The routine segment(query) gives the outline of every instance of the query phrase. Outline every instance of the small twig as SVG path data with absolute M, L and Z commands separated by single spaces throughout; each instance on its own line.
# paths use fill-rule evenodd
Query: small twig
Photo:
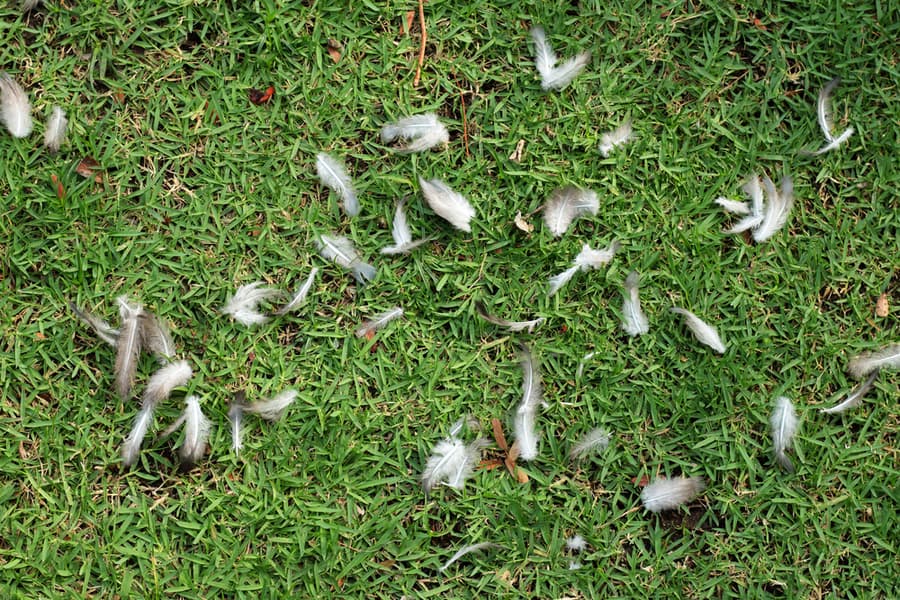
M 422 68 L 424 61 L 426 48 L 427 34 L 424 13 L 424 0 L 419 0 L 419 17 L 421 32 L 421 43 L 420 50 L 416 72 L 413 84 L 414 88 L 418 86 L 420 81 Z
M 466 156 L 469 157 L 470 155 L 469 149 L 467 121 L 465 100 L 464 99 L 464 92 L 461 88 L 460 90 L 461 108 L 462 116 L 463 134 L 463 138 Z

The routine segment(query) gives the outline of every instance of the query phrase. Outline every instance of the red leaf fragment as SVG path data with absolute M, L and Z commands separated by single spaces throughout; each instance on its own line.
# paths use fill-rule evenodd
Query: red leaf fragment
M 251 88 L 248 94 L 251 102 L 255 105 L 260 105 L 268 103 L 274 95 L 275 87 L 270 85 L 265 91 L 261 91 L 255 88 Z
M 56 174 L 51 174 L 51 181 L 55 186 L 57 195 L 60 200 L 64 199 L 65 192 L 64 188 Z

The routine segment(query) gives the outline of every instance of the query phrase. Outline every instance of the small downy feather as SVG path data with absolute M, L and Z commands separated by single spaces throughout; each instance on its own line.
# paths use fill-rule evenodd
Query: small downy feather
M 267 322 L 269 317 L 258 309 L 260 303 L 283 296 L 283 292 L 275 288 L 266 287 L 264 282 L 257 281 L 240 287 L 227 301 L 221 312 L 230 316 L 236 321 L 247 327 Z
M 143 349 L 147 350 L 156 356 L 160 364 L 164 365 L 174 358 L 176 353 L 174 342 L 168 325 L 165 321 L 159 318 L 151 312 L 145 310 L 140 316 L 140 325 L 141 345 Z
M 820 90 L 817 101 L 817 117 L 820 128 L 826 140 L 826 145 L 816 151 L 811 153 L 813 155 L 820 155 L 837 148 L 851 136 L 854 132 L 853 127 L 849 127 L 838 136 L 834 136 L 832 132 L 834 128 L 831 113 L 831 95 L 840 82 L 840 78 L 837 77 L 833 79 Z
M 772 181 L 767 177 L 763 177 L 763 184 L 766 190 L 766 201 L 762 220 L 753 231 L 753 237 L 756 242 L 762 242 L 768 239 L 784 226 L 787 220 L 794 201 L 792 179 L 786 175 L 782 180 L 780 190 L 776 189 Z
M 153 420 L 153 414 L 156 404 L 145 404 L 141 409 L 136 417 L 132 428 L 129 434 L 124 441 L 122 447 L 122 459 L 125 467 L 130 467 L 136 462 L 144 438 Z
M 149 379 L 142 398 L 142 405 L 146 406 L 151 404 L 155 406 L 170 396 L 171 392 L 176 388 L 182 386 L 188 382 L 194 373 L 187 360 L 180 360 L 162 367 L 155 372 Z
M 604 158 L 608 158 L 612 150 L 633 140 L 634 137 L 631 118 L 624 121 L 619 127 L 602 135 L 599 148 L 600 152 Z
M 633 270 L 627 277 L 624 283 L 624 294 L 622 312 L 622 326 L 628 335 L 633 337 L 648 333 L 649 329 L 649 322 L 642 310 L 639 295 L 639 274 Z
M 326 153 L 318 153 L 316 165 L 318 175 L 322 184 L 336 192 L 341 199 L 344 212 L 351 217 L 358 216 L 360 208 L 356 192 L 353 186 L 352 181 L 343 164 Z
M 457 229 L 467 232 L 471 232 L 471 220 L 475 215 L 475 210 L 464 196 L 455 191 L 439 179 L 426 180 L 420 177 L 419 182 L 424 197 L 427 203 L 436 214 L 446 220 Z
M 685 309 L 678 307 L 672 307 L 669 311 L 683 316 L 685 324 L 691 331 L 697 340 L 703 344 L 711 348 L 718 353 L 723 355 L 726 351 L 726 347 L 721 340 L 716 330 L 693 313 Z
M 184 432 L 184 440 L 179 449 L 179 454 L 181 461 L 181 469 L 186 472 L 193 468 L 203 457 L 206 451 L 211 427 L 211 423 L 202 412 L 199 401 L 199 397 L 191 395 L 186 398 L 183 416 Z
M 114 348 L 117 346 L 120 333 L 119 329 L 113 327 L 107 322 L 90 312 L 79 308 L 73 303 L 69 301 L 68 305 L 70 309 L 80 321 L 92 328 L 98 337 L 103 341 Z
M 462 557 L 473 552 L 479 552 L 488 549 L 502 547 L 497 544 L 490 542 L 483 542 L 465 546 L 459 550 L 439 568 L 439 572 L 443 573 L 445 570 Z
M 381 135 L 383 142 L 388 143 L 399 139 L 407 141 L 406 145 L 399 147 L 398 151 L 406 153 L 421 152 L 448 143 L 449 139 L 449 134 L 446 128 L 438 119 L 437 115 L 433 113 L 407 117 L 396 122 L 387 124 L 382 128 Z
M 255 414 L 261 418 L 270 422 L 274 422 L 280 419 L 288 407 L 293 404 L 299 393 L 294 390 L 285 390 L 268 400 L 258 401 L 251 404 L 243 404 L 243 412 Z
M 467 444 L 457 437 L 453 435 L 442 440 L 436 444 L 422 474 L 422 482 L 426 497 L 436 485 L 443 483 L 454 489 L 462 490 L 466 482 L 472 475 L 481 459 L 483 449 L 490 444 L 489 440 L 482 438 L 477 439 Z
M 583 52 L 557 66 L 557 57 L 552 47 L 546 39 L 546 35 L 542 27 L 534 27 L 530 33 L 535 45 L 535 66 L 541 77 L 543 90 L 548 90 L 552 89 L 557 90 L 563 89 L 580 73 L 590 60 L 590 52 Z
M 895 370 L 900 369 L 900 344 L 891 344 L 880 350 L 861 354 L 853 358 L 849 363 L 847 369 L 852 376 L 857 379 L 862 379 L 874 371 L 879 370 Z
M 405 209 L 405 198 L 401 198 L 398 202 L 396 208 L 392 226 L 392 236 L 394 240 L 394 246 L 385 247 L 381 251 L 382 254 L 390 255 L 397 254 L 405 254 L 416 248 L 430 239 L 428 238 L 414 241 L 407 221 Z
M 724 197 L 719 197 L 714 201 L 725 210 L 730 213 L 737 214 L 746 215 L 750 213 L 750 208 L 748 203 L 743 201 L 737 201 Z
M 31 115 L 31 107 L 27 95 L 19 84 L 6 72 L 0 72 L 0 116 L 11 135 L 17 138 L 25 138 L 31 133 L 33 126 Z
M 747 230 L 758 227 L 764 218 L 764 208 L 763 193 L 759 177 L 753 173 L 748 179 L 742 189 L 750 198 L 750 204 L 730 201 L 723 203 L 721 198 L 717 201 L 726 211 L 747 215 L 731 228 L 725 232 L 731 234 L 741 233 Z
M 65 113 L 62 108 L 54 105 L 51 116 L 48 120 L 45 128 L 44 145 L 51 153 L 56 153 L 64 141 L 66 136 L 66 131 L 68 122 Z
M 524 344 L 521 348 L 522 354 L 521 364 L 523 372 L 523 395 L 522 400 L 514 416 L 513 426 L 515 439 L 519 446 L 520 453 L 519 458 L 526 461 L 534 460 L 538 455 L 538 440 L 539 436 L 535 426 L 537 411 L 542 402 L 542 385 L 539 365 L 530 350 Z
M 323 258 L 334 262 L 343 269 L 350 270 L 358 283 L 362 285 L 375 278 L 376 271 L 375 267 L 363 261 L 351 241 L 343 236 L 322 235 L 317 238 L 316 243 L 320 254 Z
M 658 478 L 646 486 L 641 493 L 641 499 L 645 508 L 653 513 L 676 508 L 690 501 L 703 491 L 706 486 L 704 479 L 699 477 L 662 478 Z
M 586 550 L 588 548 L 588 544 L 586 540 L 580 535 L 576 534 L 566 539 L 566 548 L 569 552 L 574 553 L 579 553 Z
M 489 313 L 482 301 L 475 301 L 475 308 L 481 318 L 495 325 L 506 328 L 512 332 L 520 332 L 526 330 L 530 333 L 538 326 L 545 322 L 543 317 L 527 321 L 511 321 L 497 317 Z
M 371 336 L 377 331 L 389 323 L 403 316 L 404 310 L 401 306 L 396 306 L 386 311 L 379 313 L 359 326 L 355 332 L 356 337 L 362 338 Z
M 828 414 L 837 414 L 842 413 L 861 404 L 863 398 L 874 385 L 879 373 L 878 368 L 869 375 L 867 379 L 856 386 L 847 397 L 847 398 L 840 403 L 830 408 L 820 410 L 820 412 Z
M 581 250 L 577 256 L 572 267 L 554 276 L 549 279 L 549 285 L 548 296 L 552 296 L 560 290 L 573 277 L 576 272 L 599 268 L 610 262 L 619 248 L 619 242 L 615 241 L 605 249 L 597 250 L 592 249 L 588 244 L 584 244 Z
M 555 237 L 563 235 L 575 219 L 589 214 L 596 215 L 599 209 L 599 201 L 596 193 L 590 190 L 583 189 L 573 186 L 567 187 L 555 190 L 545 204 L 544 209 L 544 221 L 548 228 Z
M 115 369 L 115 389 L 121 399 L 126 400 L 130 397 L 141 349 L 140 318 L 143 312 L 143 305 L 130 303 L 126 296 L 120 296 L 117 300 L 119 305 L 120 323 Z
M 582 461 L 592 454 L 603 452 L 609 446 L 610 438 L 608 431 L 602 428 L 594 428 L 588 432 L 575 443 L 570 451 L 570 460 L 577 462 Z
M 283 306 L 274 313 L 277 316 L 282 316 L 297 309 L 304 304 L 313 285 L 319 269 L 314 267 L 305 281 L 291 299 Z
M 776 461 L 789 473 L 794 473 L 794 467 L 786 452 L 791 447 L 793 438 L 798 428 L 798 420 L 792 402 L 784 396 L 776 398 L 774 410 L 770 418 L 771 431 Z
M 244 392 L 240 391 L 235 393 L 234 397 L 229 407 L 228 416 L 231 429 L 232 439 L 232 449 L 238 456 L 242 447 L 242 424 L 245 405 L 244 400 Z

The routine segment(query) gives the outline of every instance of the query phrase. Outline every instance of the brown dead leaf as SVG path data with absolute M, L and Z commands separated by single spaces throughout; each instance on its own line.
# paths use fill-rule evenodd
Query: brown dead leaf
M 882 293 L 878 298 L 876 302 L 875 314 L 879 317 L 887 317 L 889 313 L 889 301 L 888 297 L 886 293 Z
M 520 468 L 517 468 L 516 475 L 517 481 L 521 484 L 525 484 L 529 482 L 529 477 L 526 471 Z
M 520 211 L 518 211 L 514 219 L 514 223 L 518 229 L 526 233 L 530 233 L 534 231 L 534 226 L 522 215 Z
M 406 13 L 405 31 L 406 35 L 410 33 L 415 17 L 415 10 L 411 10 Z
M 510 447 L 504 462 L 509 472 L 513 477 L 517 476 L 516 469 L 517 471 L 516 462 L 520 453 L 520 450 L 518 442 L 514 442 L 512 446 Z
M 96 183 L 102 183 L 103 179 L 102 167 L 99 164 L 93 157 L 84 157 L 79 163 L 76 168 L 76 172 L 84 178 L 93 178 Z
M 494 417 L 491 422 L 495 442 L 500 450 L 506 452 L 509 448 L 508 444 L 503 431 L 502 421 Z
M 482 460 L 479 466 L 483 470 L 490 471 L 500 467 L 504 465 L 504 462 L 498 459 Z
M 514 162 L 519 163 L 522 159 L 525 143 L 525 139 L 520 139 L 517 144 L 513 152 L 509 155 L 509 159 Z
M 55 187 L 55 189 L 58 199 L 62 200 L 65 196 L 65 192 L 64 188 L 57 175 L 51 173 L 51 180 Z
M 339 62 L 343 52 L 343 47 L 341 43 L 335 39 L 328 39 L 327 44 L 327 51 L 330 56 L 335 63 Z
M 641 488 L 646 487 L 649 483 L 649 478 L 647 475 L 643 475 L 640 479 L 636 478 L 636 477 L 631 480 L 637 486 Z
M 260 105 L 268 103 L 274 95 L 275 87 L 270 85 L 264 92 L 255 88 L 251 88 L 248 93 L 249 99 L 254 105 Z

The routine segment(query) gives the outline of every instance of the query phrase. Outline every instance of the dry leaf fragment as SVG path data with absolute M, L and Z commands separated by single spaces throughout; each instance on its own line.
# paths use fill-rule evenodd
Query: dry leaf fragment
M 889 302 L 888 297 L 886 293 L 882 293 L 878 298 L 876 302 L 875 314 L 879 317 L 887 317 L 889 313 Z
M 522 159 L 525 143 L 525 139 L 520 139 L 517 144 L 515 150 L 509 155 L 509 159 L 514 162 L 519 163 Z
M 517 468 L 517 481 L 521 484 L 525 484 L 529 482 L 529 477 L 526 471 L 521 468 Z
M 96 183 L 102 183 L 103 179 L 102 168 L 96 160 L 91 157 L 84 157 L 76 167 L 76 172 L 83 177 L 88 179 L 93 178 Z
M 248 93 L 250 102 L 256 105 L 261 105 L 269 102 L 274 94 L 275 88 L 270 85 L 264 92 L 254 88 L 251 88 Z
M 520 453 L 520 449 L 517 440 L 509 449 L 505 461 L 506 466 L 510 474 L 515 478 L 517 470 L 516 463 Z
M 491 420 L 494 439 L 496 444 L 500 450 L 506 452 L 509 448 L 507 441 L 503 432 L 502 423 L 500 419 L 494 418 Z
M 530 233 L 534 230 L 534 226 L 522 215 L 520 211 L 518 211 L 514 219 L 514 222 L 517 228 L 526 233 Z
M 405 27 L 405 33 L 408 34 L 411 30 L 415 17 L 415 10 L 411 10 L 406 12 Z
M 55 187 L 56 192 L 59 199 L 61 200 L 64 198 L 65 192 L 64 188 L 57 175 L 51 173 L 51 180 Z
M 335 63 L 339 62 L 343 51 L 343 47 L 341 43 L 335 39 L 330 38 L 327 42 L 327 51 L 329 55 Z

